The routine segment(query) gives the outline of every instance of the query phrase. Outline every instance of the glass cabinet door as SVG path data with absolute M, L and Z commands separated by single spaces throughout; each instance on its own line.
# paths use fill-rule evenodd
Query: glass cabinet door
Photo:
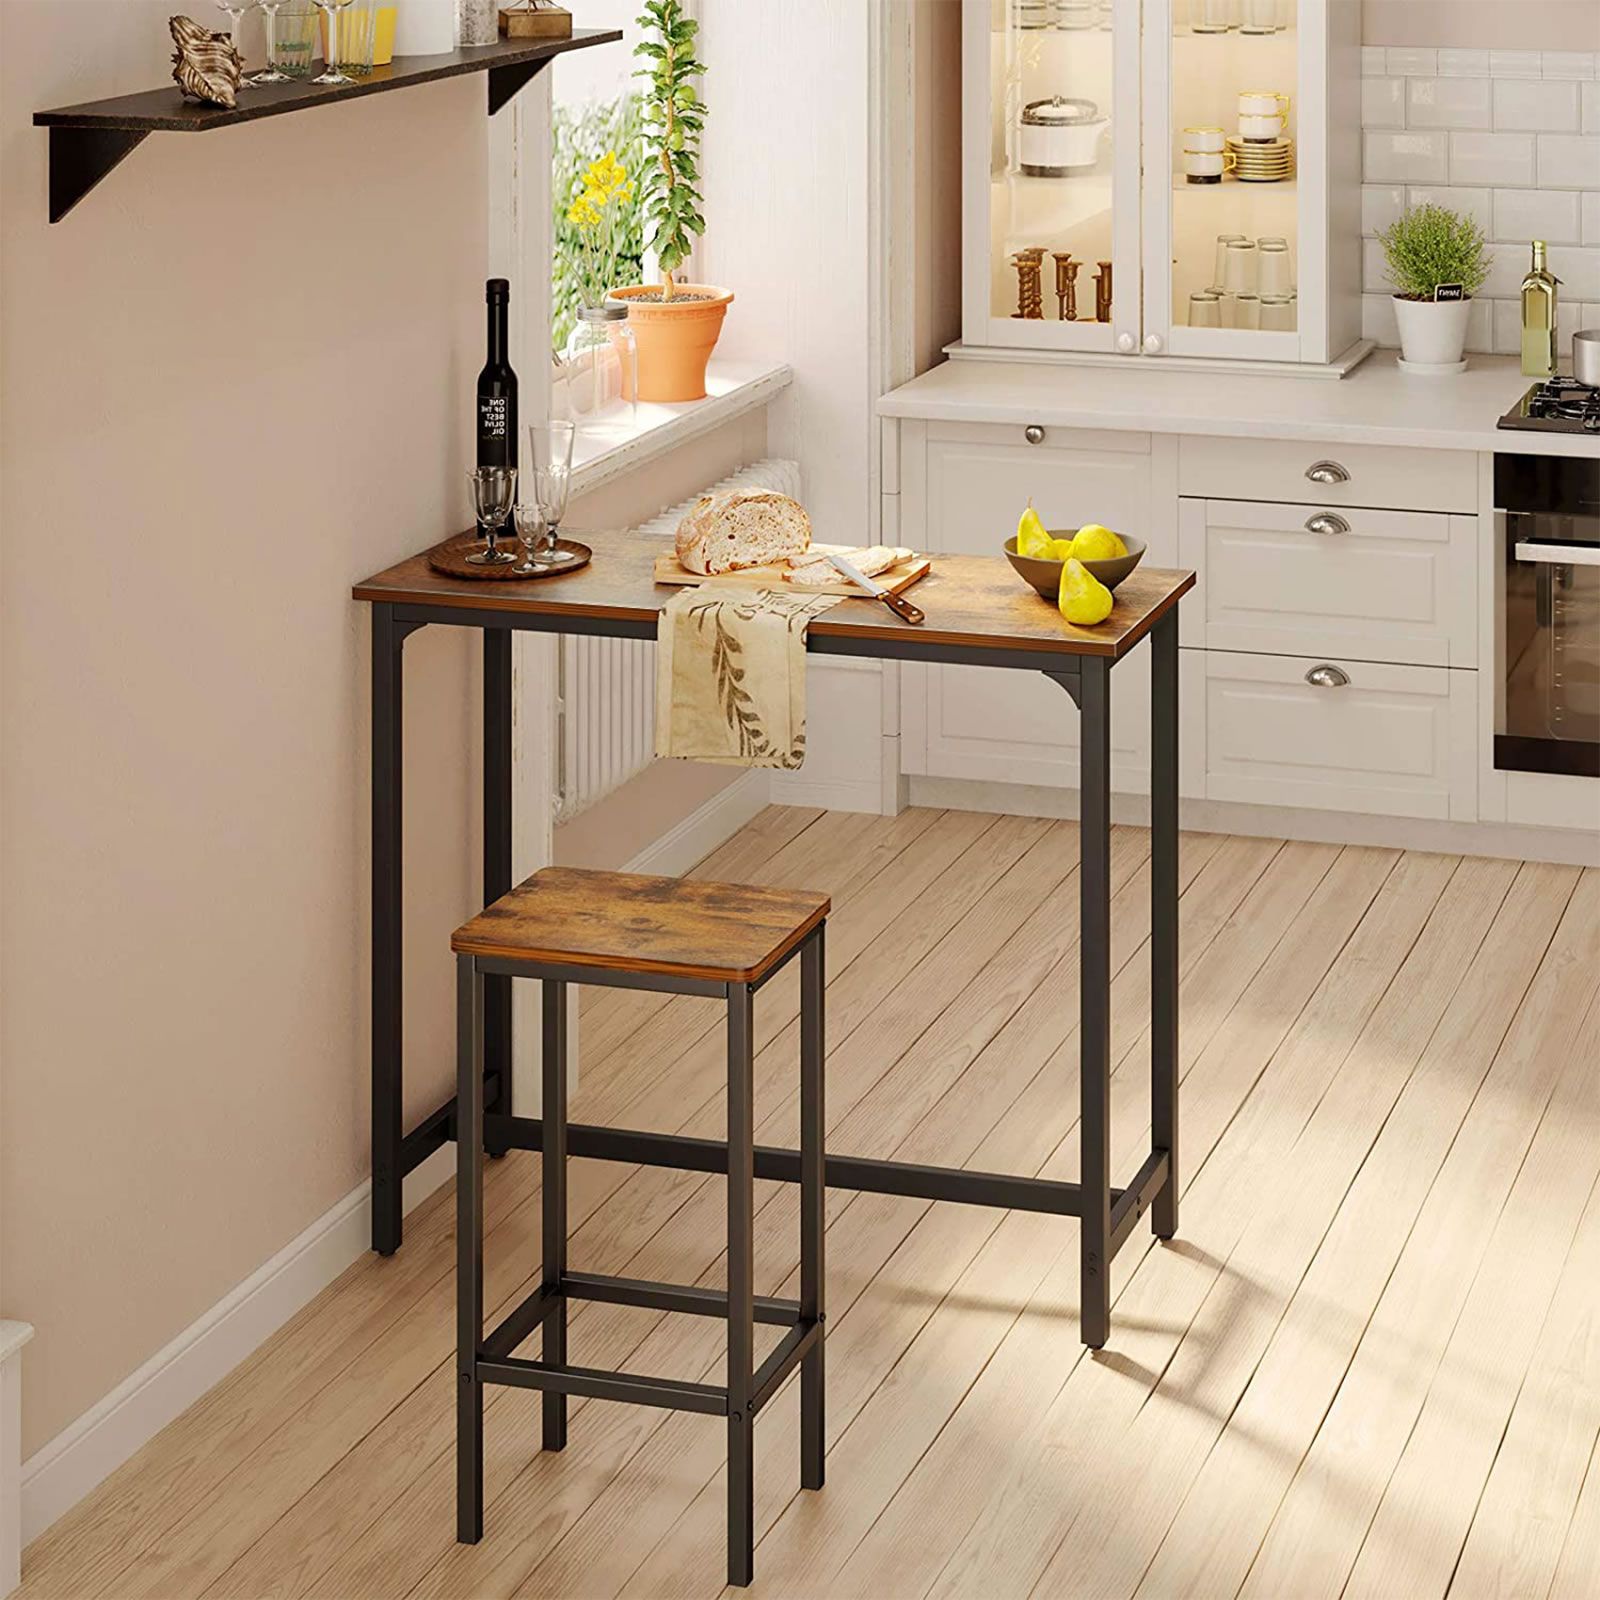
M 1304 360 L 1303 324 L 1319 320 L 1323 227 L 1313 219 L 1321 214 L 1322 76 L 1306 58 L 1322 0 L 1146 0 L 1146 340 L 1150 353 L 1284 360 Z
M 964 0 L 964 335 L 968 343 L 1040 349 L 1135 350 L 1140 331 L 1140 33 L 1139 0 Z

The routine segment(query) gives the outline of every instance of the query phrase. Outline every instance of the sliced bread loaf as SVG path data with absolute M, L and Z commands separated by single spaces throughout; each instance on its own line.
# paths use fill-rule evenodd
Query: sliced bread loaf
M 700 497 L 679 522 L 674 539 L 678 561 L 687 571 L 708 575 L 768 564 L 805 552 L 811 541 L 810 519 L 799 502 L 782 493 L 761 489 L 744 489 Z

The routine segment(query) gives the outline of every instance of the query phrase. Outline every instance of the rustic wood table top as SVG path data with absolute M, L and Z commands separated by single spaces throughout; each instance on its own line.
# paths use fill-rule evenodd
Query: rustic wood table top
M 1068 623 L 1056 607 L 1023 582 L 1003 557 L 937 555 L 930 574 L 908 592 L 927 615 L 923 625 L 906 624 L 875 599 L 846 599 L 809 623 L 808 640 L 824 652 L 832 639 L 860 654 L 872 654 L 871 641 L 883 642 L 887 653 L 1000 650 L 1039 655 L 1041 669 L 1048 669 L 1050 657 L 1122 658 L 1195 583 L 1193 572 L 1141 566 L 1116 589 L 1113 613 L 1102 623 L 1089 629 Z M 576 572 L 537 580 L 478 581 L 449 578 L 430 569 L 425 551 L 355 585 L 354 598 L 364 602 L 527 615 L 572 622 L 571 632 L 584 632 L 583 620 L 638 624 L 641 635 L 654 633 L 656 618 L 677 589 L 653 581 L 657 542 L 627 531 L 565 532 L 593 548 L 594 561 Z

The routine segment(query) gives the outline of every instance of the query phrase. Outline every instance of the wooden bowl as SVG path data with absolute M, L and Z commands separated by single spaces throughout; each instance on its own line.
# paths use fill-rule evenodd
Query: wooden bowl
M 1058 599 L 1063 561 L 1045 558 L 1020 556 L 1016 550 L 1016 539 L 1013 535 L 1005 544 L 1004 551 L 1014 569 L 1045 598 L 1054 601 Z M 1113 590 L 1137 567 L 1146 549 L 1145 542 L 1129 535 L 1121 535 L 1128 552 L 1124 557 L 1082 562 L 1086 569 L 1109 589 Z M 1047 530 L 1052 538 L 1071 538 L 1077 530 Z

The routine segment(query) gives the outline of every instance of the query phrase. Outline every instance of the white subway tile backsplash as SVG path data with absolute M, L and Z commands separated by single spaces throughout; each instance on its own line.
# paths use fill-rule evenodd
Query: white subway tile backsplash
M 1549 251 L 1550 270 L 1562 281 L 1562 299 L 1574 303 L 1600 299 L 1600 247 L 1552 246 Z
M 1453 132 L 1449 136 L 1448 172 L 1451 185 L 1488 186 L 1532 186 L 1535 180 L 1534 135 L 1522 133 Z
M 1480 292 L 1488 298 L 1501 299 L 1519 297 L 1522 280 L 1530 265 L 1531 253 L 1528 243 L 1508 243 L 1494 247 L 1487 281 Z
M 1521 310 L 1519 301 L 1500 300 L 1493 303 L 1493 353 L 1505 355 L 1520 355 Z
M 1492 238 L 1499 241 L 1525 241 L 1543 239 L 1550 243 L 1576 244 L 1581 241 L 1580 195 L 1574 191 L 1503 189 L 1494 191 Z
M 1435 76 L 1438 72 L 1438 51 L 1433 48 L 1415 48 L 1390 46 L 1386 52 L 1388 74 L 1404 76 Z
M 1409 78 L 1405 80 L 1406 94 L 1405 126 L 1412 128 L 1487 129 L 1491 127 L 1491 85 L 1489 79 L 1441 78 Z M 1574 91 L 1573 120 L 1569 128 L 1567 123 L 1550 125 L 1559 131 L 1577 131 L 1576 83 L 1560 86 Z M 1508 85 L 1497 84 L 1494 126 L 1498 126 L 1498 91 Z M 1364 90 L 1371 82 L 1396 80 L 1366 80 Z M 1527 85 L 1533 88 L 1548 87 L 1543 85 Z
M 1548 80 L 1570 79 L 1577 80 L 1594 78 L 1596 70 L 1596 54 L 1592 52 L 1570 51 L 1543 51 L 1541 55 L 1543 77 Z
M 1361 69 L 1363 76 L 1371 75 L 1380 76 L 1387 72 L 1385 47 L 1364 45 L 1361 49 Z
M 1382 244 L 1376 239 L 1363 239 L 1363 262 L 1362 285 L 1364 293 L 1392 294 L 1394 287 L 1387 272 Z
M 1497 78 L 1508 77 L 1541 78 L 1543 74 L 1541 53 L 1537 51 L 1491 50 L 1489 54 L 1489 71 L 1491 76 Z
M 1493 309 L 1495 302 L 1479 297 L 1474 297 L 1470 308 L 1464 349 L 1470 352 L 1490 353 L 1493 348 Z
M 1420 186 L 1412 186 L 1407 192 L 1407 206 L 1414 207 L 1430 204 L 1445 207 L 1470 217 L 1477 222 L 1486 235 L 1491 235 L 1493 227 L 1493 191 L 1485 189 Z
M 1405 191 L 1402 186 L 1366 184 L 1362 186 L 1362 234 L 1371 237 L 1392 225 L 1405 210 Z
M 1364 134 L 1364 174 L 1368 180 L 1377 182 L 1440 183 L 1446 181 L 1449 173 L 1449 135 L 1441 131 L 1397 132 L 1374 131 Z
M 1441 48 L 1438 52 L 1438 71 L 1440 76 L 1469 77 L 1487 77 L 1490 73 L 1489 51 L 1482 49 L 1453 49 Z
M 1576 82 L 1535 82 L 1505 78 L 1493 83 L 1493 127 L 1498 130 L 1577 132 L 1580 125 L 1579 94 L 1580 84 Z
M 1397 321 L 1392 298 L 1387 294 L 1364 293 L 1362 297 L 1362 336 L 1383 346 L 1394 347 L 1398 345 L 1398 334 Z
M 1600 81 L 1590 81 L 1579 84 L 1581 127 L 1584 133 L 1600 133 Z
M 1581 241 L 1586 245 L 1600 245 L 1600 190 L 1588 190 L 1581 195 Z
M 1364 77 L 1362 81 L 1362 124 L 1364 129 L 1399 129 L 1405 127 L 1406 80 L 1396 77 Z M 1573 132 L 1577 125 L 1574 121 Z
M 1600 136 L 1552 134 L 1539 134 L 1537 138 L 1538 151 L 1537 182 L 1540 187 L 1593 188 L 1600 184 Z

